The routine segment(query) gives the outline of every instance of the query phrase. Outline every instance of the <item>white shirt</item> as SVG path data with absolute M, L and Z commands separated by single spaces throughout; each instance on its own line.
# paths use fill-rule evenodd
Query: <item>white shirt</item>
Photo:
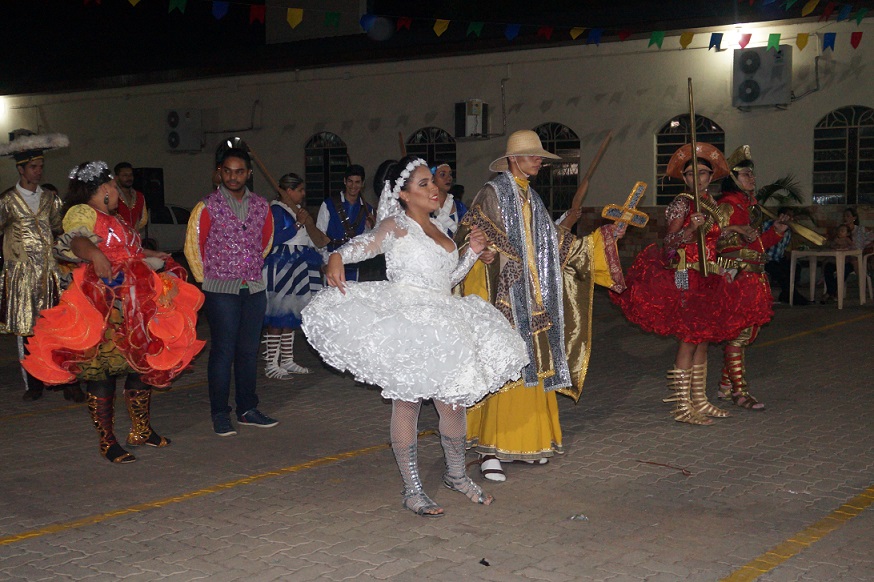
M 16 184 L 16 189 L 35 215 L 38 211 L 43 190 L 40 186 L 37 186 L 36 191 L 30 191 L 21 186 L 20 182 Z

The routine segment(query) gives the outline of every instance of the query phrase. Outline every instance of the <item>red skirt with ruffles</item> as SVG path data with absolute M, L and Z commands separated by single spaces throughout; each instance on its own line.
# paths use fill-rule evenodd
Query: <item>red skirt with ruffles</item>
M 667 266 L 657 245 L 652 244 L 639 254 L 625 276 L 626 290 L 621 293 L 610 292 L 611 299 L 623 312 L 627 319 L 647 331 L 666 336 L 674 336 L 686 343 L 698 344 L 705 342 L 718 343 L 736 338 L 743 329 L 752 326 L 759 326 L 769 322 L 773 315 L 771 291 L 765 275 L 741 271 L 733 281 L 722 275 L 711 274 L 705 278 L 696 270 L 689 270 L 689 289 L 678 289 L 675 282 L 675 270 Z

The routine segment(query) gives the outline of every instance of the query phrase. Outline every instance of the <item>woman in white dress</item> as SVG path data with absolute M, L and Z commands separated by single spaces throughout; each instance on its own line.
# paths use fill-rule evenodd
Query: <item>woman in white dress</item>
M 417 423 L 422 400 L 432 399 L 439 415 L 439 426 L 446 465 L 443 482 L 447 488 L 464 493 L 472 502 L 489 505 L 493 500 L 465 473 L 466 408 L 511 380 L 518 378 L 529 357 L 520 337 L 497 310 L 477 297 L 454 297 L 450 292 L 474 264 L 487 243 L 484 234 L 476 229 L 471 233 L 469 249 L 460 260 L 456 246 L 429 214 L 438 207 L 437 189 L 425 161 L 408 155 L 388 172 L 379 207 L 378 223 L 372 232 L 354 238 L 329 257 L 325 279 L 332 288 L 321 291 L 303 311 L 303 329 L 312 345 L 332 367 L 352 372 L 357 380 L 381 386 L 383 396 L 392 399 L 391 444 L 405 485 L 403 506 L 422 516 L 441 516 L 444 510 L 424 493 L 417 464 Z M 361 261 L 385 253 L 388 281 L 358 283 L 345 281 L 344 264 Z

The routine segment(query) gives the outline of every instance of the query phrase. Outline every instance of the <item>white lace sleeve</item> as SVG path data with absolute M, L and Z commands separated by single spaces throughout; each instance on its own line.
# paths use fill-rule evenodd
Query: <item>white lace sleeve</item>
M 387 251 L 390 244 L 396 237 L 405 232 L 399 226 L 393 216 L 382 221 L 371 231 L 357 236 L 346 243 L 336 251 L 340 254 L 344 264 L 357 263 L 374 257 Z
M 468 248 L 464 254 L 459 260 L 457 265 L 450 276 L 450 287 L 455 287 L 467 274 L 473 266 L 480 255 Z

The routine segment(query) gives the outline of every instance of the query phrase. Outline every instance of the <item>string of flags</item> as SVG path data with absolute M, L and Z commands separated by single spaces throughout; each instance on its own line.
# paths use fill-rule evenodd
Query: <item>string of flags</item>
M 820 4 L 824 4 L 818 22 L 829 21 L 833 16 L 837 22 L 855 20 L 858 26 L 869 13 L 869 8 L 831 1 L 807 0 L 801 8 L 801 17 L 807 17 L 814 13 Z M 342 16 L 341 12 L 294 8 L 286 8 L 286 23 L 293 29 L 299 26 L 310 13 L 315 13 L 325 28 L 339 28 Z M 211 13 L 216 20 L 220 20 L 228 14 L 232 4 L 247 7 L 249 11 L 249 24 L 266 22 L 266 4 L 255 4 L 222 0 L 213 0 Z M 476 21 L 456 23 L 452 20 L 436 18 L 428 20 L 435 35 L 441 38 L 453 24 L 466 26 L 465 36 L 480 38 L 486 22 Z M 374 14 L 365 14 L 357 21 L 364 31 L 369 32 L 380 19 L 389 18 L 394 21 L 395 32 L 410 31 L 415 21 L 422 21 L 426 19 L 407 17 L 384 17 Z M 584 39 L 585 44 L 599 45 L 605 32 L 604 28 L 591 28 L 575 26 L 567 31 L 572 40 Z M 523 25 L 518 23 L 502 23 L 504 36 L 509 42 L 514 40 L 522 33 Z M 554 26 L 534 25 L 535 37 L 551 40 L 558 34 Z M 663 48 L 666 35 L 666 30 L 650 31 L 648 47 Z M 168 2 L 168 13 L 178 12 L 184 14 L 189 0 L 145 0 L 149 2 L 164 1 Z M 721 32 L 710 33 L 708 49 L 722 50 L 725 34 Z M 822 50 L 835 50 L 837 32 L 827 32 L 822 35 Z M 761 7 L 778 3 L 788 12 L 799 0 L 759 0 Z M 679 40 L 680 48 L 687 49 L 697 34 L 689 31 L 680 33 Z M 779 50 L 780 33 L 768 33 L 767 49 Z M 808 44 L 810 33 L 798 33 L 795 40 L 796 47 L 803 51 Z M 737 45 L 743 49 L 752 41 L 752 33 L 740 33 L 737 38 Z M 863 35 L 862 31 L 850 32 L 850 44 L 854 50 L 860 45 Z M 632 36 L 632 30 L 622 29 L 615 32 L 621 42 Z M 83 0 L 83 5 L 101 5 L 103 0 Z M 133 8 L 144 0 L 128 0 Z M 757 0 L 738 0 L 753 6 Z M 527 29 L 533 25 L 525 25 Z

